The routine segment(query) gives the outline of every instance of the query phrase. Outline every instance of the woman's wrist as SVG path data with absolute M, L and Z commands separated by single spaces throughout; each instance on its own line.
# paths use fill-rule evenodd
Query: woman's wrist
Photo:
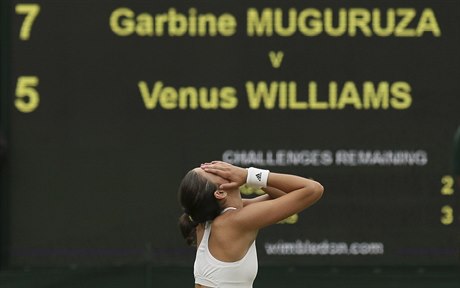
M 268 178 L 270 171 L 253 167 L 247 168 L 247 172 L 246 185 L 253 188 L 263 188 L 267 187 Z

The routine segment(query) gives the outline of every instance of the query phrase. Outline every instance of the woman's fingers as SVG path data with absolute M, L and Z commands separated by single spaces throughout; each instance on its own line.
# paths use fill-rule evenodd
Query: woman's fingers
M 204 170 L 209 169 L 221 170 L 223 171 L 230 170 L 229 167 L 225 167 L 227 166 L 220 164 L 222 163 L 216 163 L 212 164 L 206 163 L 201 165 L 201 168 L 206 169 Z M 212 161 L 215 162 L 217 161 Z
M 221 189 L 231 189 L 236 188 L 240 186 L 245 183 L 246 177 L 246 170 L 242 168 L 235 166 L 225 162 L 219 161 L 213 161 L 210 163 L 205 163 L 200 166 L 205 172 L 212 173 L 225 179 L 230 182 L 223 185 Z
M 228 180 L 230 180 L 232 179 L 229 179 L 230 173 L 229 175 L 228 171 L 221 169 L 219 169 L 219 167 L 204 166 L 200 167 L 206 172 L 214 174 Z

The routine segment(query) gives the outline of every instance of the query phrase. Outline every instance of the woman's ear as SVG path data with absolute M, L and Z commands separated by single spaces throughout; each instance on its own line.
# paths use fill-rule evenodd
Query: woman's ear
M 216 190 L 214 193 L 215 198 L 219 200 L 220 200 L 224 199 L 227 195 L 227 192 L 226 192 L 222 190 Z

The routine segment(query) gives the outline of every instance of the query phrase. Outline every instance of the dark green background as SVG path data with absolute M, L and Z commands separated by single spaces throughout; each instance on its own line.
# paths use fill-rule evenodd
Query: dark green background
M 185 172 L 205 161 L 220 159 L 224 150 L 253 149 L 260 150 L 301 149 L 426 150 L 429 156 L 428 165 L 421 167 L 269 167 L 273 171 L 287 172 L 315 178 L 326 186 L 325 195 L 319 203 L 301 214 L 298 224 L 272 227 L 260 232 L 258 252 L 261 265 L 394 265 L 405 264 L 428 265 L 450 265 L 459 263 L 459 216 L 451 226 L 443 226 L 439 220 L 441 206 L 450 204 L 458 215 L 458 193 L 450 197 L 440 195 L 441 177 L 451 173 L 453 135 L 460 122 L 460 103 L 458 81 L 460 41 L 459 4 L 455 1 L 315 1 L 232 1 L 225 2 L 197 1 L 192 4 L 200 11 L 229 12 L 236 16 L 239 24 L 238 32 L 234 37 L 174 38 L 119 37 L 110 31 L 109 16 L 115 8 L 126 6 L 138 12 L 159 13 L 170 7 L 185 11 L 191 4 L 184 1 L 170 1 L 161 4 L 150 1 L 40 1 L 41 12 L 33 26 L 30 41 L 19 41 L 18 34 L 23 17 L 15 15 L 13 6 L 19 1 L 12 1 L 7 14 L 11 21 L 8 52 L 9 70 L 2 76 L 8 79 L 8 94 L 2 86 L 2 112 L 9 116 L 3 126 L 8 132 L 9 152 L 5 175 L 8 186 L 2 193 L 4 209 L 2 216 L 3 260 L 9 267 L 44 266 L 136 264 L 150 262 L 159 265 L 192 265 L 194 253 L 180 237 L 176 222 L 181 210 L 177 203 L 176 188 Z M 398 7 L 433 8 L 442 31 L 442 37 L 437 38 L 427 34 L 420 38 L 338 37 L 249 38 L 244 34 L 245 12 L 248 7 L 319 8 L 356 7 L 381 8 Z M 245 102 L 244 83 L 248 81 L 276 81 L 296 81 L 300 84 L 299 98 L 308 81 L 317 81 L 322 88 L 330 81 L 361 83 L 365 81 L 405 81 L 411 84 L 413 103 L 409 110 L 357 110 L 350 108 L 339 111 L 250 110 Z M 175 86 L 236 86 L 240 101 L 238 110 L 146 110 L 136 84 L 142 80 L 151 83 L 159 81 Z M 262 243 L 279 239 L 344 242 L 384 242 L 384 256 L 266 256 Z M 21 75 L 39 76 L 40 107 L 31 114 L 20 113 L 13 105 L 16 80 Z M 286 56 L 280 69 L 272 69 L 267 55 L 270 50 L 283 50 Z

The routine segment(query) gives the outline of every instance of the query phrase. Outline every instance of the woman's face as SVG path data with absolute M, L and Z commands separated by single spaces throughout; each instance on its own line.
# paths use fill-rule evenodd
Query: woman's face
M 194 169 L 195 172 L 205 178 L 209 181 L 217 185 L 218 186 L 225 183 L 229 183 L 229 181 L 221 177 L 211 173 L 206 172 L 202 169 L 198 167 Z

